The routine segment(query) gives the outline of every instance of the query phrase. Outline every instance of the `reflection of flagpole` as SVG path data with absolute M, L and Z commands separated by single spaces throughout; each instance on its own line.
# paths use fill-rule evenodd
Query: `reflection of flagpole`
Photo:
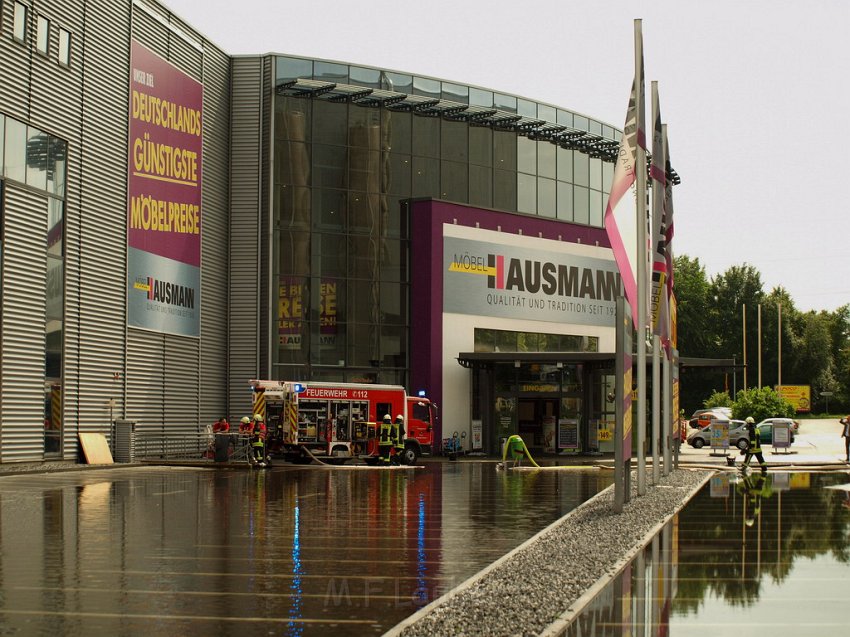
M 742 540 L 741 544 L 742 548 L 741 561 L 741 580 L 745 580 L 746 566 L 746 528 L 747 508 L 748 504 L 746 494 L 746 484 L 744 484 L 745 490 L 743 495 L 742 520 Z
M 781 507 L 782 491 L 780 490 L 778 494 L 778 502 L 777 525 L 777 572 L 779 572 L 779 567 L 781 560 L 781 550 L 782 544 L 781 540 L 782 536 L 781 530 Z

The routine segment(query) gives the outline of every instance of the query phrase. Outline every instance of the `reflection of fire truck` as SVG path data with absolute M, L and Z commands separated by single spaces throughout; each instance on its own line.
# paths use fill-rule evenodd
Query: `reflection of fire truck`
M 263 415 L 266 419 L 272 453 L 282 453 L 293 462 L 309 462 L 310 455 L 342 462 L 352 458 L 361 458 L 370 464 L 379 460 L 378 440 L 380 423 L 385 415 L 389 415 L 394 421 L 398 414 L 404 417 L 405 439 L 401 462 L 405 464 L 414 464 L 420 455 L 431 454 L 435 408 L 427 398 L 408 396 L 403 387 L 390 385 L 252 380 L 251 384 L 254 394 L 254 412 Z

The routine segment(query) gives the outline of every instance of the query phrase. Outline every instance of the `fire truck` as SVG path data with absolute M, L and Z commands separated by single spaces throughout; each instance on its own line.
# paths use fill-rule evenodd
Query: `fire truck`
M 397 461 L 412 466 L 421 455 L 429 455 L 432 451 L 433 434 L 436 406 L 423 396 L 409 396 L 403 386 L 368 384 L 252 380 L 254 413 L 260 413 L 266 420 L 270 451 L 296 463 L 309 463 L 313 457 L 338 465 L 350 459 L 359 458 L 372 465 L 379 461 L 379 428 L 384 416 L 388 415 L 394 420 L 399 414 L 404 417 L 405 438 L 403 451 Z

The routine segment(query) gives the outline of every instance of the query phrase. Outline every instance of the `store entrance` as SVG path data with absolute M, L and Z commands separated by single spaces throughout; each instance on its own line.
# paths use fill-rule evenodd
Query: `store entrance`
M 559 399 L 555 397 L 518 398 L 518 430 L 519 434 L 532 451 L 554 453 L 555 451 L 558 416 L 558 407 Z

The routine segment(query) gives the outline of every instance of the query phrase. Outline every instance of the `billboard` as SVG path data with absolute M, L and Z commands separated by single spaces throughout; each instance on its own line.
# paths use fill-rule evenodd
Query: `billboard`
M 797 412 L 809 412 L 811 409 L 810 385 L 783 385 L 775 388 L 782 398 L 791 403 L 795 408 Z
M 127 246 L 128 250 L 127 292 L 128 298 L 128 325 L 160 332 L 195 337 L 200 336 L 200 303 L 203 86 L 136 41 L 132 41 L 129 86 Z
M 614 260 L 581 254 L 571 244 L 563 243 L 563 251 L 548 251 L 530 247 L 472 240 L 456 237 L 444 236 L 444 274 L 443 307 L 445 312 L 506 318 L 613 327 L 616 321 L 616 297 L 622 294 L 621 279 Z

